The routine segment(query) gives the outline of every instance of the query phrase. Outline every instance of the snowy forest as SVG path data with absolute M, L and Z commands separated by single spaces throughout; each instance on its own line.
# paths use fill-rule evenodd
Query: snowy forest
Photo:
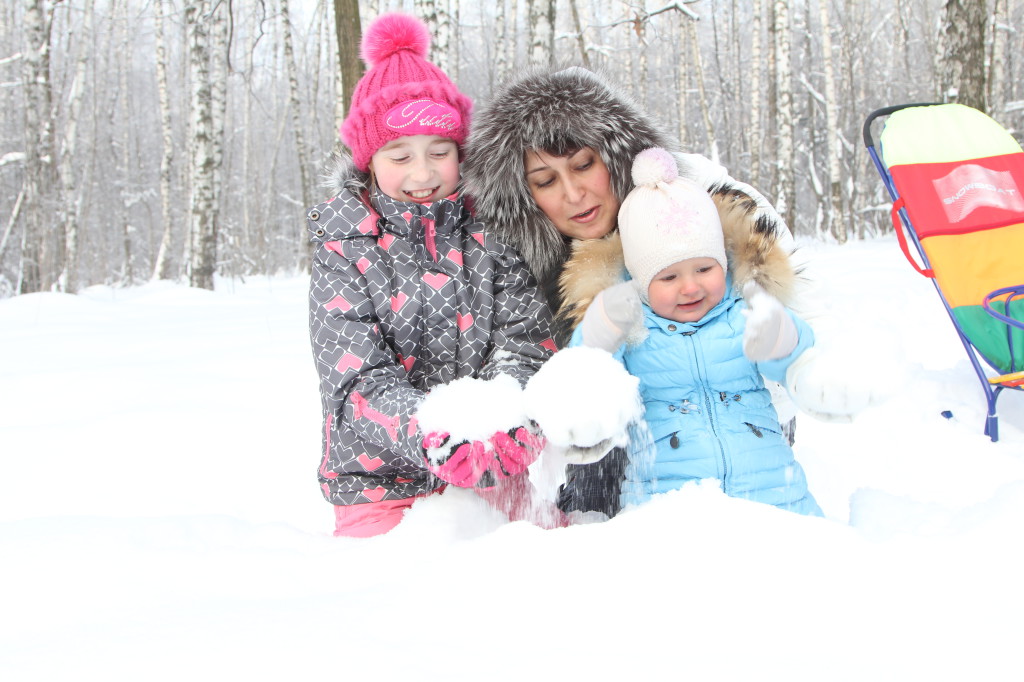
M 505 76 L 532 64 L 579 64 L 601 71 L 626 89 L 690 150 L 714 158 L 770 197 L 796 234 L 837 243 L 889 232 L 889 202 L 861 142 L 863 121 L 872 110 L 897 103 L 956 100 L 984 110 L 1021 140 L 1024 126 L 1024 0 L 499 0 L 375 0 L 2 0 L 0 7 L 0 298 L 40 291 L 76 292 L 94 284 L 125 286 L 163 278 L 211 290 L 215 277 L 299 272 L 308 262 L 304 209 L 323 198 L 319 171 L 338 146 L 337 129 L 362 66 L 356 57 L 361 27 L 382 11 L 401 10 L 421 16 L 433 30 L 432 58 L 477 102 L 485 101 Z

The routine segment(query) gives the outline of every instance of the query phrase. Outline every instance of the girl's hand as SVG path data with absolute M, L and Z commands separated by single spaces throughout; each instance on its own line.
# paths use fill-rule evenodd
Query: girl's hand
M 539 456 L 546 442 L 534 424 L 497 432 L 486 441 L 459 441 L 452 443 L 448 433 L 432 433 L 425 436 L 422 443 L 425 451 L 427 468 L 432 474 L 448 483 L 460 487 L 491 488 L 500 479 L 522 474 Z

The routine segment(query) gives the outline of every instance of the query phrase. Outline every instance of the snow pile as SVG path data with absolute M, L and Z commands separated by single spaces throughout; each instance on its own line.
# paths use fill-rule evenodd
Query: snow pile
M 836 246 L 802 243 L 810 292 L 806 317 L 821 340 L 844 339 L 845 377 L 867 376 L 883 363 L 903 369 L 888 401 L 868 407 L 850 423 L 829 423 L 798 415 L 794 451 L 827 518 L 809 518 L 724 495 L 713 481 L 690 485 L 627 510 L 610 521 L 547 531 L 523 522 L 509 523 L 470 490 L 449 489 L 418 502 L 390 534 L 369 540 L 332 538 L 333 516 L 317 485 L 322 433 L 319 393 L 308 337 L 306 277 L 221 281 L 213 294 L 163 282 L 130 289 L 90 288 L 78 296 L 35 294 L 0 301 L 0 549 L 5 571 L 0 590 L 0 677 L 14 681 L 178 682 L 182 679 L 387 679 L 407 674 L 410 662 L 422 680 L 536 679 L 777 680 L 786 682 L 1018 680 L 1024 608 L 1020 530 L 1024 525 L 1024 394 L 1005 392 L 999 403 L 1000 442 L 983 436 L 985 402 L 964 351 L 930 282 L 909 268 L 894 238 Z

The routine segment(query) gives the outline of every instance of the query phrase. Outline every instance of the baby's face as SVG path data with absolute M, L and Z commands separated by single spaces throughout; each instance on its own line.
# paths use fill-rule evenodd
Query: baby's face
M 716 259 L 707 257 L 697 257 L 677 262 L 663 269 L 654 276 L 648 288 L 648 297 L 652 310 L 661 317 L 674 321 L 691 323 L 699 321 L 716 305 L 723 299 L 726 288 L 726 273 Z
M 397 138 L 382 147 L 371 157 L 370 166 L 380 191 L 396 200 L 426 204 L 449 196 L 456 190 L 460 177 L 457 145 L 453 140 L 433 135 L 414 135 Z

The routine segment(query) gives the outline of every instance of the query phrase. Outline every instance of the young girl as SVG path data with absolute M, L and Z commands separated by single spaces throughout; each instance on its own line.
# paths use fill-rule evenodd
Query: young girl
M 822 515 L 786 439 L 761 374 L 788 386 L 801 366 L 798 359 L 815 343 L 811 329 L 761 286 L 783 292 L 793 276 L 785 261 L 765 264 L 741 285 L 745 300 L 736 292 L 727 256 L 720 212 L 704 189 L 678 176 L 674 158 L 661 148 L 639 153 L 633 165 L 634 190 L 624 200 L 618 214 L 623 254 L 631 280 L 603 290 L 590 305 L 572 340 L 619 353 L 627 370 L 639 379 L 646 419 L 655 445 L 654 462 L 646 467 L 635 457 L 622 488 L 622 502 L 636 502 L 652 494 L 678 488 L 688 481 L 717 478 L 726 494 L 762 502 L 804 514 Z M 767 246 L 777 235 L 750 231 L 751 236 Z
M 415 500 L 451 484 L 475 488 L 514 519 L 523 517 L 529 491 L 524 472 L 542 444 L 516 407 L 522 385 L 552 353 L 549 312 L 524 264 L 512 249 L 491 239 L 473 218 L 458 193 L 460 149 L 467 136 L 471 103 L 440 69 L 425 60 L 430 38 L 425 25 L 405 14 L 379 16 L 367 29 L 360 49 L 369 68 L 355 89 L 349 114 L 339 132 L 352 154 L 331 172 L 336 196 L 307 212 L 307 224 L 315 243 L 310 290 L 310 331 L 323 404 L 323 454 L 318 476 L 325 498 L 335 506 L 335 535 L 365 537 L 392 530 Z M 467 431 L 462 417 L 486 401 L 504 418 Z M 430 389 L 448 384 L 452 388 L 424 401 Z M 430 419 L 429 429 L 420 428 L 418 411 Z

